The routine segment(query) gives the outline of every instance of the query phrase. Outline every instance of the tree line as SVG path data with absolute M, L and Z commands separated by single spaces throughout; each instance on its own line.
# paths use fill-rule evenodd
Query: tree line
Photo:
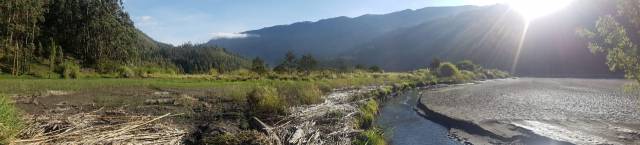
M 29 74 L 35 71 L 49 71 L 61 74 L 68 73 L 69 68 L 75 71 L 90 69 L 98 73 L 109 73 L 120 70 L 122 66 L 129 67 L 149 67 L 176 68 L 183 73 L 199 73 L 208 71 L 213 68 L 223 72 L 249 66 L 249 61 L 216 46 L 187 44 L 175 47 L 170 45 L 157 42 L 147 36 L 135 27 L 128 14 L 124 9 L 122 0 L 2 0 L 0 4 L 0 73 L 9 73 L 14 76 Z M 42 70 L 45 65 L 48 69 Z

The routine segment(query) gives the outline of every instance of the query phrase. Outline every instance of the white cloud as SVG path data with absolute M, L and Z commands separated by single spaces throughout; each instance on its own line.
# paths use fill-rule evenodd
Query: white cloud
M 214 33 L 210 33 L 210 34 L 212 37 L 212 39 L 235 39 L 242 38 L 253 37 L 257 37 L 257 35 L 248 34 L 242 33 L 236 33 L 220 32 L 216 32 Z

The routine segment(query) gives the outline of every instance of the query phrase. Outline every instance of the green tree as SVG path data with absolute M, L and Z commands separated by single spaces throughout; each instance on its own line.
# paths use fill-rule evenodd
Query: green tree
M 45 1 L 35 0 L 4 0 L 0 2 L 0 45 L 2 50 L 5 54 L 1 58 L 3 58 L 0 63 L 5 63 L 1 66 L 7 67 L 6 69 L 11 71 L 11 75 L 20 75 L 28 70 L 28 64 L 33 58 L 34 50 L 38 49 L 36 44 L 38 44 L 37 39 L 40 35 L 40 28 L 38 24 L 43 21 L 43 17 Z
M 256 57 L 252 62 L 252 66 L 251 70 L 259 74 L 264 74 L 268 72 L 267 67 L 267 66 L 263 60 L 259 57 Z
M 626 77 L 640 82 L 640 60 L 638 48 L 639 39 L 637 39 L 640 34 L 640 0 L 618 0 L 617 3 L 618 14 L 602 16 L 597 21 L 594 29 L 582 29 L 579 33 L 581 36 L 589 40 L 588 47 L 591 49 L 592 53 L 603 53 L 607 55 L 607 64 L 612 71 L 619 70 L 624 71 Z
M 274 68 L 274 71 L 281 73 L 290 73 L 294 72 L 297 67 L 296 62 L 296 58 L 295 54 L 292 51 L 288 51 L 285 55 L 283 62 Z
M 304 55 L 297 61 L 298 71 L 308 73 L 313 70 L 315 70 L 317 66 L 317 62 L 314 57 L 310 54 L 305 54 L 307 55 Z
M 378 66 L 375 65 L 370 67 L 369 68 L 368 70 L 372 72 L 384 72 L 384 70 L 383 70 Z

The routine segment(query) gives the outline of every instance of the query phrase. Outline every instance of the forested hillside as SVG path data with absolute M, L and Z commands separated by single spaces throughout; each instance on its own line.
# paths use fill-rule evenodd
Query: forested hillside
M 219 39 L 211 40 L 208 44 L 214 44 L 246 56 L 253 57 L 258 56 L 264 58 L 268 63 L 275 64 L 280 62 L 280 56 L 290 50 L 300 54 L 310 53 L 320 58 L 333 58 L 351 50 L 356 46 L 366 42 L 383 34 L 399 28 L 415 26 L 421 23 L 443 17 L 450 16 L 459 12 L 477 8 L 476 6 L 462 6 L 458 7 L 436 7 L 413 10 L 407 10 L 381 15 L 365 15 L 353 18 L 341 17 L 326 19 L 315 22 L 302 22 L 289 25 L 282 25 L 244 32 L 250 37 L 235 39 Z
M 124 10 L 122 0 L 55 0 L 51 1 L 35 0 L 9 0 L 0 2 L 0 71 L 14 75 L 20 75 L 29 74 L 50 76 L 53 72 L 62 74 L 77 73 L 81 70 L 96 73 L 111 73 L 141 66 L 168 69 L 172 71 L 195 72 L 206 71 L 210 66 L 204 67 L 199 64 L 216 66 L 225 69 L 237 69 L 244 63 L 244 59 L 212 46 L 203 46 L 195 47 L 186 45 L 178 48 L 155 41 L 139 30 L 135 28 L 133 22 Z M 180 59 L 198 57 L 200 63 L 196 63 L 197 67 L 186 66 L 180 63 Z M 188 53 L 197 53 L 197 56 Z

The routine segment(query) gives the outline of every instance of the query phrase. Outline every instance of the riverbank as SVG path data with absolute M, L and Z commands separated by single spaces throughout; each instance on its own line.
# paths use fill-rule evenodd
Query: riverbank
M 622 86 L 629 81 L 619 80 L 595 79 L 568 79 L 523 78 L 480 82 L 479 84 L 450 87 L 424 92 L 417 106 L 418 110 L 428 119 L 449 128 L 450 133 L 474 144 L 510 144 L 515 143 L 532 144 L 638 144 L 640 123 L 635 118 L 639 115 L 637 112 L 638 94 L 633 92 L 624 92 Z

